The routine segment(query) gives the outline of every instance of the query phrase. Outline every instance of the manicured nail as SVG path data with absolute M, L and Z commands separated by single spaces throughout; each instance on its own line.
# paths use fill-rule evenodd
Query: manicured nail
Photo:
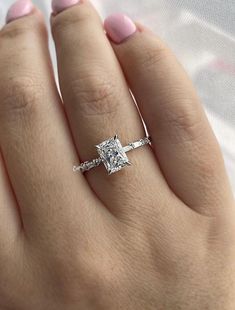
M 79 3 L 80 0 L 52 0 L 52 7 L 53 13 L 57 14 L 58 13 L 59 13 L 68 8 Z
M 17 0 L 10 8 L 8 11 L 6 18 L 6 23 L 8 23 L 14 20 L 27 15 L 30 14 L 33 9 L 33 5 L 31 1 L 32 0 Z
M 121 14 L 113 14 L 106 18 L 104 25 L 106 31 L 111 40 L 118 44 L 122 42 L 129 37 L 135 33 L 137 29 L 135 24 L 134 23 L 128 16 Z

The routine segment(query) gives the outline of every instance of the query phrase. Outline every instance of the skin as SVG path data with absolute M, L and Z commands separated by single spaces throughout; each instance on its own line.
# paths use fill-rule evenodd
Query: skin
M 0 147 L 1 151 L 0 170 L 0 310 L 79 309 L 184 310 L 233 310 L 235 306 L 235 203 L 225 170 L 221 152 L 192 84 L 168 47 L 149 30 L 138 24 L 138 31 L 122 44 L 112 44 L 104 33 L 102 21 L 90 3 L 84 1 L 51 18 L 52 31 L 55 42 L 62 100 L 59 95 L 53 74 L 47 44 L 47 32 L 41 13 L 35 8 L 31 14 L 7 24 L 0 32 Z M 133 165 L 109 177 L 103 166 L 84 175 L 72 172 L 73 164 L 96 157 L 96 151 L 93 146 L 118 133 L 123 144 L 142 138 L 145 134 L 138 111 L 129 93 L 129 87 L 134 94 L 140 111 L 153 141 L 152 146 L 145 147 L 128 154 Z

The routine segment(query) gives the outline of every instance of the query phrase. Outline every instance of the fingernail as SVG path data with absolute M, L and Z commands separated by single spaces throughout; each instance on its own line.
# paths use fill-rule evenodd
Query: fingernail
M 33 9 L 33 5 L 31 1 L 32 0 L 17 0 L 9 9 L 6 18 L 6 23 L 8 23 L 14 20 L 27 15 L 30 14 Z
M 137 29 L 135 24 L 134 23 L 128 16 L 121 14 L 113 14 L 106 18 L 104 25 L 106 31 L 111 40 L 118 44 L 122 42 L 128 38 L 135 33 Z
M 57 14 L 58 13 L 59 13 L 68 8 L 79 3 L 80 0 L 52 0 L 52 7 L 53 13 Z

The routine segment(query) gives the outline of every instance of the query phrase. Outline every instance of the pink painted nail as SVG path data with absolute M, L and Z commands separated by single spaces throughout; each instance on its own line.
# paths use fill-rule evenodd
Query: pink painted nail
M 59 13 L 68 8 L 79 3 L 80 0 L 52 0 L 52 7 L 53 13 L 57 14 L 58 13 Z
M 106 19 L 104 23 L 104 26 L 107 33 L 111 40 L 118 44 L 122 42 L 129 37 L 135 33 L 137 29 L 135 24 L 134 23 L 128 16 L 121 14 L 113 14 L 106 18 Z
M 31 1 L 32 0 L 17 0 L 10 8 L 8 11 L 6 18 L 6 23 L 8 23 L 14 20 L 27 15 L 30 14 L 33 9 L 33 5 Z

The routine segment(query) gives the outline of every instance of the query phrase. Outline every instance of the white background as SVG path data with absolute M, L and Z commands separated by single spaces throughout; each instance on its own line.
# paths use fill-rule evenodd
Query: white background
M 196 86 L 216 135 L 222 148 L 228 172 L 235 192 L 235 17 L 235 0 L 119 0 L 92 0 L 103 18 L 114 11 L 125 12 L 133 18 L 140 21 L 151 28 L 166 41 L 175 52 L 193 80 Z M 3 25 L 7 8 L 14 2 L 11 0 L 0 0 L 0 24 Z M 44 12 L 47 19 L 49 19 L 50 11 L 50 0 L 38 0 L 33 2 L 40 7 Z M 54 59 L 54 53 L 52 41 L 50 41 L 50 47 Z

